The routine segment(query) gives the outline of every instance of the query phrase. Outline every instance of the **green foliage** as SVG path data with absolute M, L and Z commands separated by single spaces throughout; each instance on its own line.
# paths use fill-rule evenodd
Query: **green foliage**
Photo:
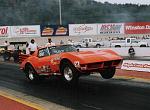
M 74 23 L 100 23 L 121 22 L 139 22 L 150 21 L 150 13 L 149 15 L 150 6 L 148 5 L 139 5 L 127 4 L 123 5 L 119 4 L 111 4 L 107 2 L 103 3 L 97 2 L 93 0 L 61 0 L 62 6 L 62 20 L 63 24 Z M 0 0 L 0 25 L 21 25 L 40 24 L 59 24 L 59 0 Z

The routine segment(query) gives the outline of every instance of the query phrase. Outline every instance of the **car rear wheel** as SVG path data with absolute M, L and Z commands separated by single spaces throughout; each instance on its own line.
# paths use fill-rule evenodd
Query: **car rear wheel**
M 140 45 L 140 47 L 146 47 L 146 45 Z
M 81 48 L 81 45 L 77 45 L 76 48 Z
M 29 65 L 26 67 L 25 74 L 26 72 L 26 76 L 29 82 L 34 82 L 34 83 L 39 81 L 40 79 L 39 75 L 37 75 L 36 71 L 34 69 L 31 65 Z
M 115 48 L 121 48 L 121 46 L 119 45 L 115 45 Z
M 73 78 L 73 72 L 71 68 L 67 67 L 65 67 L 64 72 L 64 77 L 67 81 L 71 81 Z
M 79 73 L 72 63 L 68 61 L 67 62 L 63 62 L 61 65 L 61 71 L 63 78 L 64 81 L 68 83 L 73 84 L 77 83 L 79 78 Z
M 97 43 L 96 48 L 100 48 L 101 46 L 102 45 L 98 44 Z
M 4 61 L 9 61 L 11 57 L 11 53 L 6 51 L 3 53 Z
M 116 68 L 114 66 L 113 68 L 109 68 L 100 72 L 100 73 L 102 77 L 102 78 L 107 79 L 109 79 L 113 77 L 116 71 Z

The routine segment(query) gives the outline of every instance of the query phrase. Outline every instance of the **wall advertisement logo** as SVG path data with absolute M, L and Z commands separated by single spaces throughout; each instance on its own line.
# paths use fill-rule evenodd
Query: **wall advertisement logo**
M 124 25 L 120 23 L 111 23 L 113 24 L 109 23 L 107 24 L 100 24 L 98 25 L 99 29 L 97 30 L 99 30 L 99 34 L 123 34 L 124 32 L 124 27 L 123 29 Z
M 93 27 L 88 26 L 84 24 L 78 27 L 76 27 L 73 29 L 75 33 L 87 33 L 85 32 L 89 31 L 93 30 Z
M 0 35 L 1 37 L 5 37 L 8 36 L 8 27 L 6 26 L 7 27 L 3 26 L 1 27 L 0 28 Z

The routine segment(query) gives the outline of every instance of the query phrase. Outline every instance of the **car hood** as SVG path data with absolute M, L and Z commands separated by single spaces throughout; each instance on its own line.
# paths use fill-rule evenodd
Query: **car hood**
M 87 63 L 100 62 L 107 61 L 116 60 L 120 60 L 123 58 L 121 57 L 117 54 L 114 52 L 110 50 L 100 50 L 98 51 L 88 51 L 74 52 L 69 52 L 69 54 L 70 54 L 74 57 L 71 57 L 75 60 L 77 60 L 83 63 Z

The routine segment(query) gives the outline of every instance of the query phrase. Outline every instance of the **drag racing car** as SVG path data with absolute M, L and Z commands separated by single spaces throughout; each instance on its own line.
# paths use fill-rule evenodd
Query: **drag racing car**
M 77 81 L 79 77 L 85 75 L 89 75 L 95 72 L 100 73 L 103 78 L 108 79 L 113 77 L 115 73 L 116 68 L 120 63 L 122 61 L 122 57 L 121 57 L 117 54 L 111 50 L 107 50 L 87 51 L 81 51 L 73 46 L 71 45 L 59 45 L 55 46 L 46 47 L 39 49 L 32 55 L 20 55 L 20 59 L 21 63 L 20 65 L 20 69 L 24 71 L 28 80 L 31 82 L 36 82 L 40 80 L 44 77 L 49 77 L 53 75 L 57 75 L 62 76 L 61 78 L 65 81 L 69 83 L 72 83 Z

